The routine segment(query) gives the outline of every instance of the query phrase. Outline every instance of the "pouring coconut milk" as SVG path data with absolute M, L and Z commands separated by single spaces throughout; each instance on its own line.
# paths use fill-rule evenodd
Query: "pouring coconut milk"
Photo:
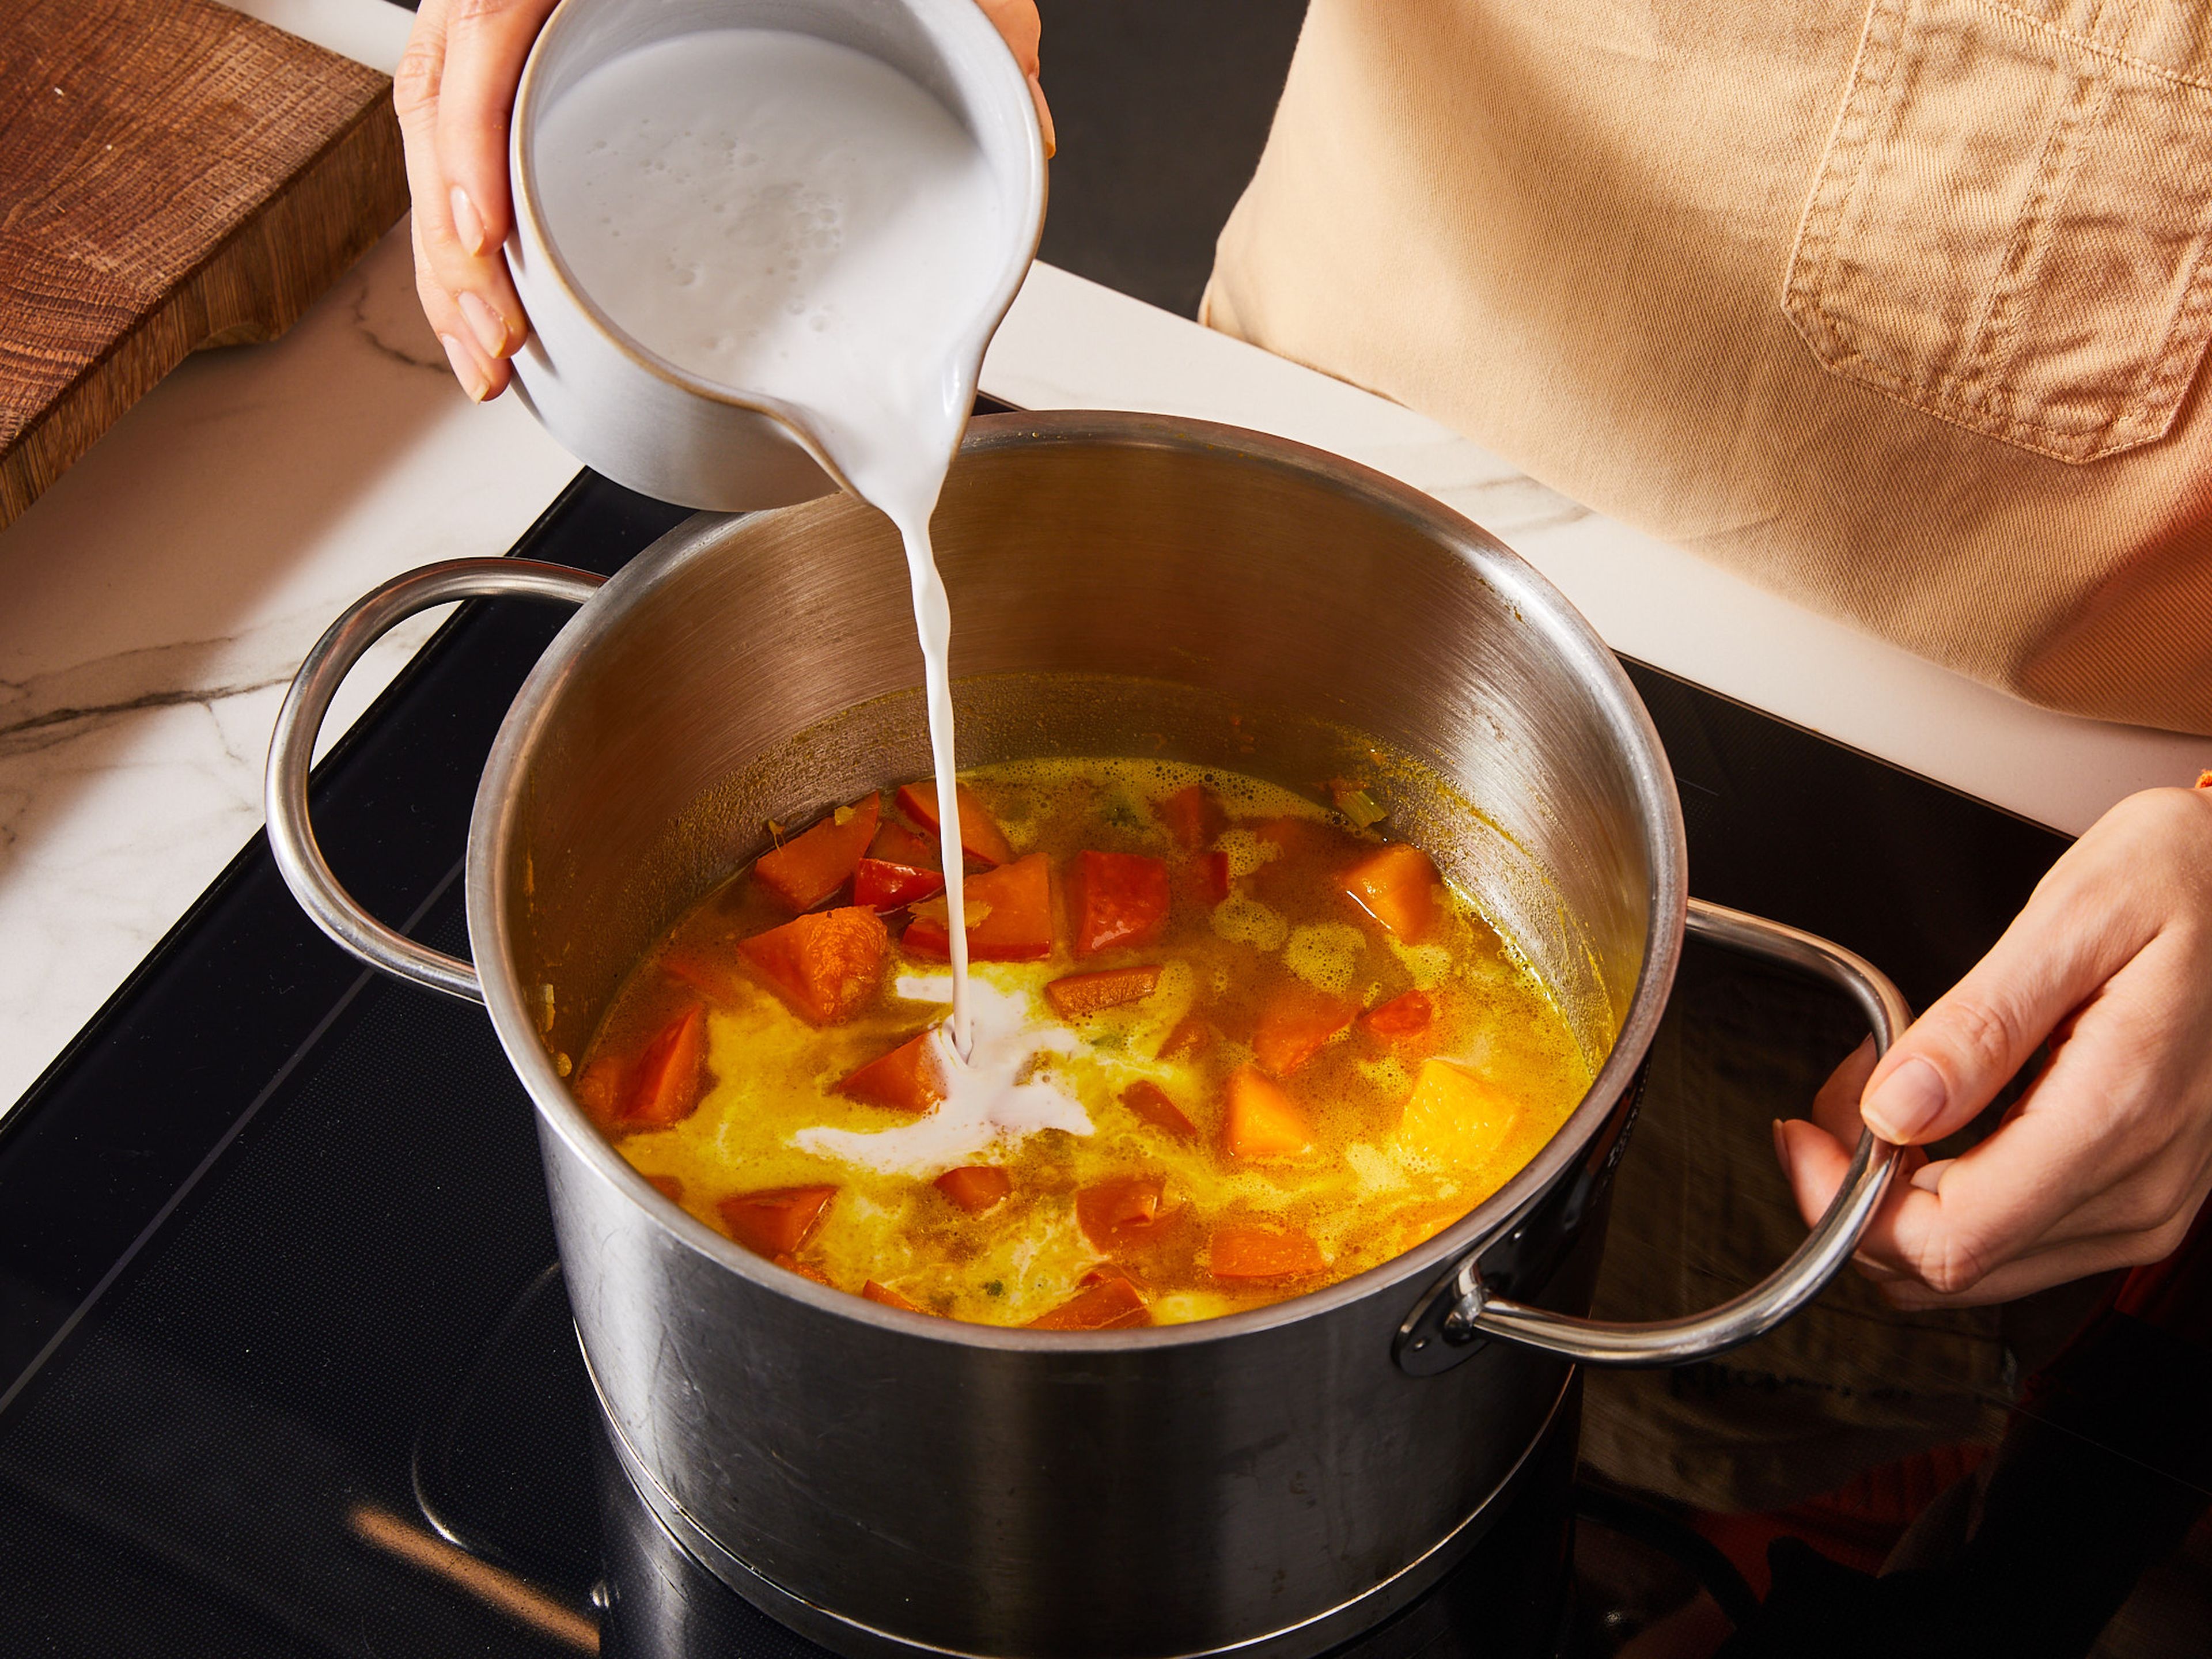
M 987 159 L 966 130 L 926 91 L 871 56 L 812 36 L 769 29 L 719 28 L 657 41 L 599 64 L 564 92 L 540 121 L 535 146 L 545 222 L 580 289 L 633 341 L 686 374 L 776 407 L 854 492 L 890 517 L 903 538 L 921 647 L 948 910 L 963 915 L 963 883 L 949 678 L 950 609 L 929 540 L 929 522 L 973 399 L 985 338 L 975 320 L 988 307 L 1009 234 Z M 951 1052 L 940 1052 L 951 1094 L 989 1085 L 964 1065 L 975 1044 L 964 927 L 951 925 Z

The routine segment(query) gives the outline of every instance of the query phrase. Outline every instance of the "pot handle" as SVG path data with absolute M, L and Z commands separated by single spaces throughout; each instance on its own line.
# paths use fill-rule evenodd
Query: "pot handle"
M 1684 1318 L 1647 1322 L 1601 1322 L 1577 1317 L 1489 1295 L 1480 1275 L 1478 1251 L 1472 1252 L 1424 1298 L 1400 1328 L 1394 1346 L 1401 1367 L 1419 1376 L 1449 1369 L 1485 1338 L 1548 1352 L 1586 1364 L 1613 1367 L 1663 1367 L 1702 1360 L 1747 1343 L 1774 1328 L 1814 1297 L 1854 1252 L 1892 1176 L 1901 1150 L 1864 1131 L 1836 1197 L 1799 1247 L 1767 1279 L 1716 1309 Z M 1692 898 L 1686 917 L 1689 933 L 1748 954 L 1807 971 L 1842 988 L 1859 1005 L 1881 1054 L 1911 1020 L 1911 1009 L 1893 981 L 1861 957 L 1828 940 L 1775 921 Z
M 264 781 L 264 811 L 268 839 L 280 873 L 310 918 L 339 945 L 374 968 L 459 998 L 482 1002 L 483 994 L 473 964 L 421 945 L 369 915 L 339 883 L 319 850 L 309 817 L 308 782 L 315 743 L 331 702 L 349 670 L 374 642 L 408 616 L 440 605 L 475 598 L 517 597 L 581 605 L 605 580 L 598 574 L 556 564 L 501 557 L 454 560 L 422 567 L 390 580 L 349 608 L 317 641 L 294 678 L 276 722 Z

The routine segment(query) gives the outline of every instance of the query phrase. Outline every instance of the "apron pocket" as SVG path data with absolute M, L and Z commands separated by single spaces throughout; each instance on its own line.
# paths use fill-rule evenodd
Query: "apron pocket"
M 2212 262 L 2205 258 L 2212 189 L 2212 40 L 2166 26 L 2176 8 L 2151 5 L 2139 20 L 2124 0 L 1873 0 L 1849 87 L 1800 222 L 1784 283 L 1784 311 L 1824 367 L 1948 422 L 2066 462 L 2084 463 L 2158 439 L 2169 430 L 2212 331 Z

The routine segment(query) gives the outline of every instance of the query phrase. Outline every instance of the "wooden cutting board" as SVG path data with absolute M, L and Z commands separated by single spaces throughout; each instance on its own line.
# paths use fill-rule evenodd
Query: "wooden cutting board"
M 0 526 L 17 515 L 131 404 L 195 349 L 273 338 L 402 216 L 407 201 L 400 142 L 386 76 L 207 0 L 0 0 Z

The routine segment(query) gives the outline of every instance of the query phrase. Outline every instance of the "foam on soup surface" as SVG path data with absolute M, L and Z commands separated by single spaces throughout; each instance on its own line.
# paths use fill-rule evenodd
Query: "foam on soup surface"
M 1202 1318 L 1284 1299 L 1372 1267 L 1439 1231 L 1498 1188 L 1553 1133 L 1586 1090 L 1590 1073 L 1559 1012 L 1468 896 L 1441 881 L 1428 857 L 1286 789 L 1242 775 L 1168 763 L 1090 759 L 1027 762 L 964 774 L 961 833 L 969 857 L 966 929 L 975 986 L 975 1036 L 964 1062 L 940 1031 L 951 989 L 931 782 L 844 805 L 708 896 L 641 961 L 607 1012 L 575 1080 L 578 1097 L 633 1164 L 708 1226 L 824 1284 L 931 1313 L 996 1324 L 1098 1329 Z

